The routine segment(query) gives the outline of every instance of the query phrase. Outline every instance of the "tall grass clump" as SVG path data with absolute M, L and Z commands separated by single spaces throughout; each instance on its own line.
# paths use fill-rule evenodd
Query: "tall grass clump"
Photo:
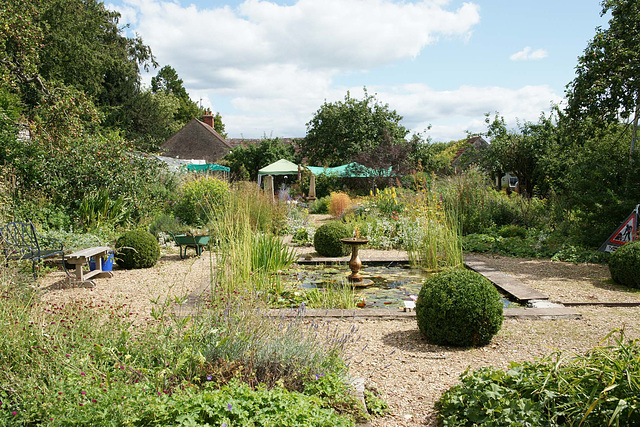
M 444 204 L 452 209 L 457 210 L 460 220 L 461 231 L 463 235 L 474 233 L 482 233 L 489 229 L 506 225 L 519 225 L 529 227 L 543 228 L 549 225 L 549 213 L 546 201 L 535 197 L 527 198 L 515 193 L 508 195 L 493 188 L 487 175 L 476 169 L 470 169 L 459 175 L 455 175 L 445 180 L 439 185 Z
M 288 268 L 296 261 L 297 257 L 294 250 L 285 245 L 279 237 L 268 234 L 256 233 L 254 236 L 254 241 L 251 252 L 251 265 L 253 271 L 274 272 Z
M 407 214 L 410 219 L 409 224 L 413 224 L 403 234 L 402 239 L 405 243 L 412 264 L 419 265 L 429 269 L 437 269 L 461 266 L 463 261 L 463 256 L 461 240 L 461 228 L 459 222 L 458 211 L 453 207 L 446 207 L 436 189 L 434 175 L 429 182 L 423 178 L 420 182 L 416 182 L 417 196 L 407 204 Z
M 332 192 L 330 195 L 329 205 L 328 210 L 330 215 L 336 218 L 341 217 L 351 205 L 352 202 L 350 196 L 343 192 Z
M 256 186 L 242 185 L 237 187 L 230 193 L 227 208 L 212 215 L 210 221 L 211 233 L 216 242 L 215 254 L 217 267 L 212 279 L 213 284 L 217 291 L 213 295 L 225 296 L 228 300 L 239 294 L 246 295 L 254 293 L 266 296 L 266 292 L 279 288 L 279 277 L 271 273 L 287 268 L 295 259 L 294 252 L 283 243 L 273 232 L 274 220 L 278 220 L 282 206 L 270 201 L 256 190 Z

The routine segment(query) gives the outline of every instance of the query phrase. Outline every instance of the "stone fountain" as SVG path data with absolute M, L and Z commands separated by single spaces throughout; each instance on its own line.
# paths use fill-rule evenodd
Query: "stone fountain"
M 368 239 L 357 236 L 356 237 L 342 238 L 341 242 L 350 246 L 352 250 L 351 258 L 348 264 L 352 273 L 347 278 L 350 284 L 355 287 L 364 287 L 369 286 L 374 283 L 372 280 L 363 278 L 359 273 L 362 266 L 362 263 L 359 257 L 359 247 L 369 242 Z

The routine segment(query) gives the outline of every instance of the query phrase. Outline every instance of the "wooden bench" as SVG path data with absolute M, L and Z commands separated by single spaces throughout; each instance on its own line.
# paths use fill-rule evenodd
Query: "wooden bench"
M 4 255 L 5 260 L 8 266 L 8 261 L 31 260 L 34 279 L 36 278 L 36 262 L 49 258 L 61 255 L 63 267 L 66 273 L 65 260 L 65 255 L 63 245 L 60 241 L 54 238 L 46 238 L 38 233 L 33 224 L 30 222 L 12 222 L 0 228 L 0 248 Z
M 103 260 L 107 258 L 111 248 L 109 247 L 92 247 L 71 254 L 67 256 L 67 263 L 71 264 L 75 266 L 75 277 L 70 275 L 68 276 L 70 281 L 74 282 L 76 284 L 87 284 L 91 286 L 95 286 L 95 282 L 93 282 L 92 278 L 113 277 L 113 274 L 109 271 L 102 271 Z M 89 266 L 90 257 L 95 260 L 95 269 L 91 271 L 85 272 L 84 273 L 83 266 Z

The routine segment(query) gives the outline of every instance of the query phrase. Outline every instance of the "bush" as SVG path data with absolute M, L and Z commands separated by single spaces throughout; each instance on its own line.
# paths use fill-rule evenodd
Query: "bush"
M 636 362 L 640 356 L 640 347 L 637 341 L 627 341 L 621 332 L 614 345 L 598 346 L 583 355 L 568 357 L 559 351 L 534 362 L 512 363 L 507 372 L 491 367 L 484 367 L 472 372 L 467 371 L 460 376 L 460 383 L 445 391 L 435 406 L 441 426 L 476 426 L 480 425 L 503 426 L 558 426 L 562 425 L 575 426 L 629 426 L 640 425 L 640 401 L 638 397 L 640 386 L 629 378 L 637 378 L 640 373 L 640 365 Z
M 180 234 L 184 232 L 188 231 L 188 227 L 187 227 L 179 220 L 174 216 L 170 214 L 164 213 L 157 215 L 149 225 L 148 229 L 151 234 L 158 238 L 160 233 L 165 233 L 170 232 L 176 234 Z
M 628 243 L 616 250 L 611 256 L 609 262 L 609 269 L 613 280 L 617 283 L 631 287 L 640 288 L 640 241 Z
M 426 281 L 419 294 L 416 306 L 416 313 L 419 329 L 428 340 L 439 345 L 472 346 L 480 346 L 488 344 L 493 336 L 500 330 L 503 320 L 503 307 L 499 293 L 489 281 L 478 273 L 469 270 L 455 269 L 436 274 Z
M 189 225 L 201 226 L 207 223 L 215 212 L 224 207 L 228 201 L 229 189 L 228 183 L 215 178 L 205 176 L 188 181 L 183 184 L 179 192 L 178 199 L 174 208 L 175 215 L 184 222 Z
M 341 242 L 342 238 L 350 237 L 350 233 L 346 225 L 341 222 L 335 221 L 320 226 L 316 231 L 314 238 L 314 248 L 320 255 L 330 257 L 337 257 L 349 254 L 349 248 Z
M 329 213 L 334 217 L 341 217 L 351 204 L 351 200 L 349 196 L 345 193 L 341 192 L 333 192 L 330 197 L 329 208 Z
M 310 205 L 309 209 L 309 213 L 312 214 L 327 214 L 329 211 L 329 202 L 330 198 L 331 197 L 327 196 L 326 197 L 320 198 L 316 200 Z
M 157 262 L 160 256 L 160 248 L 157 240 L 150 232 L 143 230 L 133 230 L 125 233 L 117 240 L 115 262 L 122 268 L 128 269 L 147 268 L 154 266 Z

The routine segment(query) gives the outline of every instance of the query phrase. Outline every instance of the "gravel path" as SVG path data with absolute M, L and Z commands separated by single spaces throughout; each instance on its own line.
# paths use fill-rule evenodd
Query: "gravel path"
M 371 426 L 435 426 L 433 404 L 444 390 L 455 384 L 459 375 L 469 367 L 476 368 L 489 365 L 504 368 L 512 361 L 533 360 L 560 349 L 570 353 L 583 352 L 594 346 L 612 330 L 624 327 L 628 337 L 640 337 L 638 322 L 640 307 L 619 308 L 586 306 L 577 308 L 583 317 L 578 320 L 529 320 L 507 319 L 499 333 L 488 346 L 477 349 L 461 349 L 442 347 L 429 344 L 420 336 L 415 320 L 356 320 L 358 342 L 346 350 L 352 375 L 365 378 L 367 384 L 376 386 L 391 406 L 391 415 L 372 421 Z M 157 266 L 142 270 L 114 270 L 114 277 L 109 279 L 97 279 L 95 288 L 75 288 L 62 285 L 63 273 L 53 273 L 40 280 L 43 301 L 57 303 L 72 299 L 87 299 L 96 302 L 127 303 L 138 316 L 141 323 L 148 319 L 157 298 L 159 302 L 190 294 L 208 283 L 212 260 L 207 251 L 203 257 L 180 260 L 176 250 L 164 254 Z M 516 277 L 529 286 L 550 296 L 552 300 L 567 302 L 640 302 L 640 291 L 633 292 L 610 282 L 606 267 L 588 264 L 577 265 L 552 261 L 483 256 L 483 260 L 491 266 Z M 346 331 L 353 326 L 354 320 L 331 320 Z

